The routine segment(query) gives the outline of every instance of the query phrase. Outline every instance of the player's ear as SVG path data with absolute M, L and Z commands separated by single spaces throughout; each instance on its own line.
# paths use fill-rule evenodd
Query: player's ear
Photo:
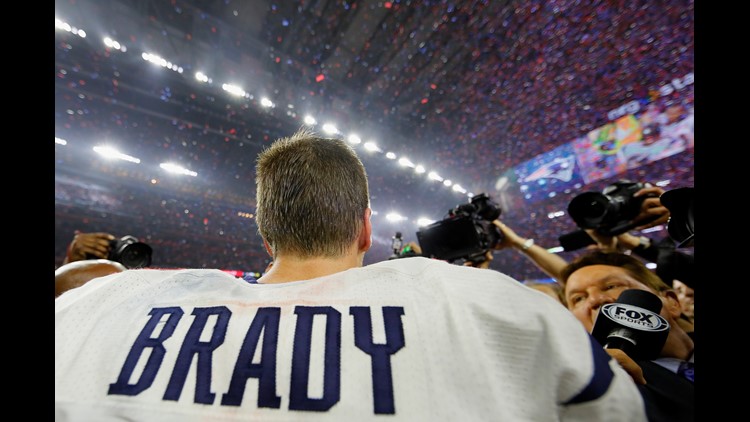
M 268 242 L 264 239 L 263 238 L 263 243 L 264 247 L 268 254 L 272 259 L 274 258 L 273 251 L 271 247 Z
M 371 218 L 372 210 L 367 207 L 363 216 L 363 222 L 361 231 L 358 240 L 358 248 L 360 252 L 365 252 L 371 248 L 372 244 L 372 229 Z

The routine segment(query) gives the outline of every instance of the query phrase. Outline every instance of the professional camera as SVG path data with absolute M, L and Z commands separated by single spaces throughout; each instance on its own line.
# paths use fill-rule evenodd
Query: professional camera
M 145 243 L 141 242 L 135 237 L 131 235 L 126 235 L 119 239 L 115 239 L 110 242 L 110 251 L 107 260 L 114 261 L 121 263 L 128 269 L 148 267 L 151 263 L 152 257 L 152 248 Z M 96 257 L 89 254 L 86 259 L 96 259 Z
M 490 200 L 488 194 L 482 193 L 472 197 L 470 203 L 459 205 L 448 212 L 448 216 L 444 219 L 424 227 L 416 233 L 423 256 L 435 258 L 451 262 L 458 259 L 464 259 L 477 264 L 484 261 L 486 252 L 494 248 L 502 239 L 502 234 L 492 222 L 500 216 L 501 210 L 499 206 Z
M 645 183 L 633 182 L 626 180 L 622 180 L 605 187 L 601 193 L 595 192 L 585 192 L 573 198 L 570 202 L 567 209 L 570 216 L 581 229 L 595 229 L 597 233 L 607 236 L 615 236 L 631 230 L 638 225 L 645 224 L 649 220 L 642 220 L 637 223 L 632 221 L 640 212 L 642 203 L 647 197 L 656 195 L 646 195 L 638 197 L 632 196 L 641 189 L 652 185 Z M 654 215 L 654 219 L 659 217 Z

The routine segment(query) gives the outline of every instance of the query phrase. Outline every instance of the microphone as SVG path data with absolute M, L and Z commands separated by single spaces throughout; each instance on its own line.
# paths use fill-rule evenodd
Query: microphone
M 595 321 L 592 332 L 592 336 L 607 349 L 620 349 L 633 359 L 639 359 L 652 360 L 658 357 L 666 341 L 670 328 L 669 324 L 659 313 L 662 307 L 661 299 L 656 295 L 645 290 L 629 289 L 622 292 L 616 301 L 602 306 Z

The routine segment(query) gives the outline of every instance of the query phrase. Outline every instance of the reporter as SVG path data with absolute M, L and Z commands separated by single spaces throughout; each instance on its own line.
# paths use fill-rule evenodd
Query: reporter
M 636 382 L 642 377 L 647 382 L 638 386 L 644 398 L 650 421 L 688 421 L 694 419 L 694 382 L 677 373 L 683 363 L 694 364 L 694 341 L 678 321 L 682 312 L 677 293 L 635 257 L 616 252 L 592 251 L 573 260 L 561 273 L 567 307 L 586 328 L 590 333 L 602 306 L 616 301 L 622 291 L 629 289 L 645 290 L 657 295 L 662 301 L 661 315 L 670 324 L 670 331 L 658 358 L 653 360 L 632 359 L 627 355 L 609 352 L 631 375 Z M 637 367 L 641 369 L 640 375 Z

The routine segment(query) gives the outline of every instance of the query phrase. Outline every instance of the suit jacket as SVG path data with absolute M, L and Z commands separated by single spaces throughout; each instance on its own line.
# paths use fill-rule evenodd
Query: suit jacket
M 647 415 L 650 422 L 681 422 L 694 420 L 694 383 L 652 361 L 642 360 L 636 362 L 641 366 L 647 385 L 637 385 L 645 402 Z

